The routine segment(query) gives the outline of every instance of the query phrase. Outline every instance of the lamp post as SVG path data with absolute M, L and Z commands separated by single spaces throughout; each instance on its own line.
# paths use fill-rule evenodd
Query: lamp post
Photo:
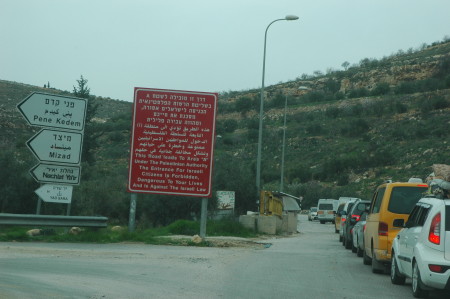
M 282 19 L 277 19 L 271 22 L 267 27 L 265 31 L 264 44 L 263 61 L 262 78 L 262 82 L 260 100 L 259 126 L 258 144 L 257 155 L 257 162 L 256 185 L 259 198 L 259 194 L 261 185 L 261 158 L 262 136 L 263 115 L 264 91 L 265 67 L 266 48 L 267 34 L 269 28 L 272 24 L 276 22 L 285 20 L 290 21 L 299 19 L 294 15 L 288 15 Z

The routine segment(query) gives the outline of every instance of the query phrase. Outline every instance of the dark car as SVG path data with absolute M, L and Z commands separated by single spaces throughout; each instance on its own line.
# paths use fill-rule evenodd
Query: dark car
M 343 236 L 344 240 L 343 242 L 345 246 L 346 249 L 351 249 L 352 247 L 353 241 L 352 230 L 354 226 L 360 219 L 362 213 L 365 212 L 368 207 L 369 207 L 371 202 L 367 200 L 357 200 L 350 210 L 347 216 L 347 219 Z
M 347 205 L 341 212 L 341 220 L 340 237 L 339 241 L 340 240 L 345 247 L 345 241 L 344 236 L 346 229 L 346 224 L 350 219 L 350 212 L 356 202 L 357 202 L 361 199 L 357 199 L 357 200 L 349 202 L 345 205 Z

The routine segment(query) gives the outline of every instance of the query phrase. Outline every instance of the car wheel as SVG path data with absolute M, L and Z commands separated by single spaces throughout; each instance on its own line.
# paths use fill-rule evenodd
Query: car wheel
M 358 257 L 362 257 L 363 255 L 363 250 L 358 246 L 356 249 L 356 253 Z
M 394 256 L 394 252 L 392 252 L 391 267 L 391 271 L 390 276 L 392 284 L 401 285 L 405 284 L 405 281 L 406 277 L 399 273 L 398 265 Z
M 352 245 L 352 241 L 348 239 L 346 239 L 345 244 L 345 248 L 347 249 L 351 249 Z
M 342 238 L 343 238 L 340 234 L 339 236 L 339 242 L 342 242 Z
M 428 295 L 428 291 L 424 290 L 421 285 L 422 285 L 419 268 L 416 262 L 414 262 L 412 272 L 412 285 L 411 283 L 413 295 L 416 298 L 423 298 L 427 296 Z
M 363 264 L 366 265 L 371 265 L 372 261 L 372 259 L 367 255 L 365 250 L 363 250 Z
M 321 225 L 322 224 L 326 223 L 324 221 L 320 221 Z
M 354 253 L 358 252 L 357 251 L 357 249 L 353 244 L 353 243 L 352 241 L 351 247 L 351 251 Z
M 335 233 L 339 233 L 339 230 L 335 228 Z

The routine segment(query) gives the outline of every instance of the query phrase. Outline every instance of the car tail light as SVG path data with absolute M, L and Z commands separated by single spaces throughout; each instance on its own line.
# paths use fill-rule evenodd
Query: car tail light
M 360 215 L 355 214 L 355 215 L 350 216 L 353 218 L 356 218 L 357 223 L 360 219 Z
M 439 213 L 433 217 L 430 228 L 428 239 L 431 243 L 438 245 L 440 244 L 440 234 L 441 218 L 441 214 Z
M 353 228 L 351 228 L 350 232 L 352 235 L 353 231 Z
M 381 236 L 388 236 L 388 224 L 384 222 L 379 222 L 378 231 L 378 235 Z
M 429 264 L 428 266 L 431 271 L 434 272 L 439 273 L 443 273 L 447 271 L 450 267 L 446 266 L 437 265 Z

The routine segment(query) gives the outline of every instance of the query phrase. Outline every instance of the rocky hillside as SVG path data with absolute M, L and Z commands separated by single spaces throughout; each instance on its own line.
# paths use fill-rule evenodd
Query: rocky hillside
M 302 196 L 304 208 L 314 205 L 318 198 L 336 198 L 340 196 L 354 196 L 369 199 L 375 185 L 387 179 L 403 181 L 412 176 L 425 178 L 431 170 L 431 165 L 438 163 L 450 164 L 450 42 L 443 42 L 415 51 L 400 53 L 381 59 L 364 59 L 344 70 L 330 71 L 326 74 L 302 75 L 296 80 L 265 87 L 262 174 L 262 187 L 267 190 L 280 190 L 284 110 L 286 96 L 288 106 L 285 144 L 284 191 L 298 197 Z M 104 215 L 122 221 L 128 217 L 126 208 L 129 197 L 125 190 L 131 121 L 131 103 L 98 97 L 90 98 L 98 107 L 92 123 L 98 136 L 94 164 L 83 164 L 83 179 L 74 196 L 73 213 L 83 215 Z M 215 155 L 214 190 L 234 190 L 236 194 L 236 212 L 243 213 L 256 208 L 255 176 L 260 90 L 221 93 L 219 100 L 217 122 L 217 141 Z M 28 126 L 17 111 L 16 105 L 32 92 L 37 91 L 58 94 L 69 94 L 69 92 L 0 80 L 0 151 L 0 167 L 23 169 L 24 173 L 36 163 L 24 144 L 37 130 Z M 142 210 L 138 216 L 141 222 L 151 221 L 155 224 L 166 222 L 173 218 L 189 218 L 199 207 L 196 200 L 174 199 L 170 205 L 166 197 L 154 197 L 142 203 Z M 21 212 L 28 207 L 29 196 L 23 195 L 23 199 L 6 199 L 5 192 L 12 192 L 11 184 L 17 184 L 17 190 L 21 190 L 21 180 L 4 177 L 9 183 L 0 182 L 0 212 Z

